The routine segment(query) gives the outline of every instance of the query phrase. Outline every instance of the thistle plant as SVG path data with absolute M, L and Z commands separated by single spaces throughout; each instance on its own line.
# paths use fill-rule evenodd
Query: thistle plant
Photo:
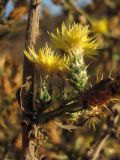
M 40 49 L 37 53 L 34 49 L 36 41 L 38 35 L 39 21 L 39 15 L 41 0 L 35 1 L 30 0 L 30 6 L 27 27 L 27 32 L 25 48 L 24 54 L 28 59 L 28 61 L 25 57 L 24 63 L 23 84 L 19 91 L 18 101 L 22 109 L 23 113 L 23 134 L 23 159 L 36 159 L 48 158 L 43 156 L 39 157 L 39 151 L 40 145 L 44 143 L 45 137 L 47 135 L 44 126 L 46 124 L 50 121 L 56 122 L 59 126 L 68 129 L 75 129 L 80 126 L 84 126 L 86 122 L 88 122 L 88 126 L 92 126 L 95 130 L 95 125 L 99 120 L 103 118 L 104 112 L 105 110 L 102 108 L 106 108 L 106 104 L 114 99 L 117 99 L 120 94 L 120 75 L 118 75 L 114 78 L 109 77 L 98 82 L 92 87 L 87 87 L 88 81 L 88 75 L 87 70 L 89 65 L 85 63 L 85 57 L 91 58 L 95 55 L 98 45 L 93 32 L 92 33 L 89 26 L 76 23 L 66 25 L 63 23 L 60 28 L 54 33 L 49 33 L 51 41 L 51 45 L 46 45 Z M 107 30 L 107 26 L 106 21 L 101 21 L 101 23 L 97 23 L 97 21 L 91 21 L 86 13 L 85 15 L 94 28 L 94 31 L 100 32 L 106 34 Z M 35 79 L 34 75 L 35 67 L 39 70 L 40 79 L 38 80 L 39 86 L 35 87 L 36 91 L 34 89 Z M 76 8 L 70 0 L 69 4 L 71 5 L 70 10 Z M 80 13 L 84 14 L 85 12 L 81 10 Z M 114 132 L 110 131 L 109 135 Z M 100 152 L 100 148 L 99 151 L 95 153 Z
M 89 58 L 94 56 L 98 47 L 97 41 L 96 40 L 89 28 L 89 26 L 84 26 L 81 24 L 74 23 L 73 25 L 69 25 L 67 26 L 63 23 L 60 30 L 57 29 L 56 33 L 48 33 L 51 39 L 52 47 L 49 47 L 46 43 L 45 47 L 39 49 L 38 54 L 33 50 L 29 48 L 29 52 L 23 51 L 27 58 L 39 68 L 40 76 L 41 74 L 40 88 L 38 88 L 36 98 L 38 105 L 36 106 L 40 105 L 44 116 L 44 112 L 46 109 L 48 116 L 49 114 L 49 110 L 55 108 L 59 110 L 64 110 L 64 107 L 67 108 L 66 110 L 72 109 L 72 105 L 76 103 L 76 98 L 78 98 L 80 94 L 82 95 L 86 90 L 86 86 L 88 83 L 88 75 L 87 70 L 88 66 L 85 62 L 84 58 L 87 57 Z M 90 106 L 87 110 L 85 109 L 72 111 L 66 112 L 60 112 L 63 114 L 57 114 L 60 113 L 56 111 L 52 118 L 57 115 L 57 119 L 59 117 L 62 122 L 66 123 L 66 125 L 70 125 L 74 126 L 75 125 L 80 124 L 89 120 L 93 123 L 92 125 L 94 128 L 94 121 L 96 124 L 96 118 L 101 111 L 98 109 L 96 115 L 96 110 Z M 58 87 L 58 83 L 62 83 L 61 87 Z M 38 108 L 38 116 L 40 110 Z M 68 95 L 65 98 L 64 95 Z M 67 94 L 66 92 L 67 89 Z

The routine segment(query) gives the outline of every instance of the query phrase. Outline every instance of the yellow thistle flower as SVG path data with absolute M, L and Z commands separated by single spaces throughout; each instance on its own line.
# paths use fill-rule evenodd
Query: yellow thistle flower
M 45 48 L 41 48 L 39 51 L 38 55 L 39 59 L 39 65 L 44 69 L 48 69 L 46 70 L 52 72 L 60 70 L 65 70 L 67 68 L 68 62 L 68 58 L 67 58 L 64 56 L 63 58 L 61 57 L 57 54 L 50 48 L 47 46 Z
M 99 20 L 93 20 L 92 18 L 91 22 L 93 29 L 95 32 L 103 34 L 107 34 L 108 32 L 108 23 L 106 19 L 104 18 L 103 18 Z
M 46 72 L 53 73 L 53 72 L 67 69 L 68 62 L 68 58 L 67 58 L 64 56 L 63 58 L 61 57 L 57 54 L 50 48 L 47 45 L 43 48 L 39 49 L 39 51 L 37 55 L 34 50 L 30 49 L 30 50 L 29 54 L 27 51 L 24 51 L 24 53 L 30 61 L 37 64 L 37 66 L 39 66 L 42 70 Z
M 83 26 L 82 24 L 77 24 L 69 25 L 67 28 L 64 23 L 63 23 L 61 27 L 61 31 L 57 29 L 56 34 L 52 33 L 49 33 L 52 42 L 55 49 L 56 48 L 61 49 L 65 51 L 66 52 L 73 52 L 75 54 L 80 53 L 78 54 L 83 53 L 87 56 L 92 56 L 94 54 L 97 47 L 98 46 L 95 39 L 94 38 L 89 36 L 90 32 L 91 33 L 87 26 Z

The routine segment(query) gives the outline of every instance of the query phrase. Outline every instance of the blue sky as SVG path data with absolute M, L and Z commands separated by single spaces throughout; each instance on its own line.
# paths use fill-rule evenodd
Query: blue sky
M 42 6 L 46 6 L 49 10 L 52 15 L 59 15 L 61 13 L 62 9 L 62 7 L 57 5 L 54 5 L 52 2 L 52 0 L 43 0 L 42 2 Z M 9 1 L 6 6 L 4 16 L 6 19 L 8 17 L 10 13 L 14 8 L 14 4 L 12 0 L 9 0 Z
M 12 1 L 13 0 L 9 0 L 9 1 L 6 6 L 5 8 L 4 17 L 7 18 L 12 10 L 14 9 L 14 5 Z
M 54 5 L 52 2 L 52 0 L 44 0 L 42 1 L 43 5 L 47 6 L 50 11 L 51 14 L 55 15 L 59 15 L 61 13 L 62 9 L 62 7 L 57 5 Z M 93 1 L 91 0 L 72 0 L 77 2 L 76 3 L 80 5 L 81 7 L 85 7 L 84 6 L 91 3 Z
M 58 5 L 53 4 L 52 1 L 53 0 L 42 0 L 42 6 L 46 6 L 52 15 L 59 15 L 61 13 L 62 9 L 62 7 Z M 8 0 L 10 1 L 7 3 L 4 15 L 4 18 L 7 18 L 12 10 L 14 9 L 14 5 L 12 0 Z M 83 7 L 88 4 L 92 2 L 92 0 L 75 0 L 79 5 Z
M 42 4 L 48 7 L 49 10 L 51 14 L 55 15 L 59 15 L 61 13 L 62 7 L 57 5 L 54 5 L 51 0 L 43 0 Z

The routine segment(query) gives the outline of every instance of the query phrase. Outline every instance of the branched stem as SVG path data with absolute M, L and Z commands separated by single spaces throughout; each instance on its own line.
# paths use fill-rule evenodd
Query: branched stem
M 114 79 L 109 78 L 102 80 L 94 86 L 86 91 L 80 96 L 75 98 L 73 101 L 73 103 L 68 102 L 61 105 L 56 109 L 52 111 L 45 113 L 39 114 L 38 112 L 38 116 L 37 119 L 38 123 L 45 123 L 49 121 L 50 120 L 52 120 L 57 117 L 61 116 L 65 113 L 67 112 L 70 113 L 78 112 L 78 111 L 87 109 L 91 106 L 103 105 L 112 101 L 112 99 L 116 98 L 120 96 L 120 75 L 119 75 Z
M 38 37 L 39 33 L 39 20 L 40 4 L 41 0 L 30 0 L 29 13 L 28 17 L 28 21 L 27 25 L 26 34 L 25 48 L 28 52 L 29 51 L 29 47 L 30 48 L 34 49 L 37 37 Z M 25 110 L 33 111 L 34 110 L 34 64 L 29 61 L 25 56 L 24 59 L 23 76 L 23 84 L 27 84 L 28 80 L 30 77 L 29 86 L 25 88 L 23 88 L 22 93 L 22 104 Z M 22 129 L 22 140 L 23 144 L 22 148 L 23 153 L 22 158 L 24 160 L 26 160 L 26 151 L 28 148 L 29 144 L 29 140 L 28 136 L 30 131 L 29 127 L 26 125 L 24 125 Z M 26 119 L 27 115 L 24 111 L 23 114 L 23 122 Z M 32 92 L 33 94 L 31 94 Z

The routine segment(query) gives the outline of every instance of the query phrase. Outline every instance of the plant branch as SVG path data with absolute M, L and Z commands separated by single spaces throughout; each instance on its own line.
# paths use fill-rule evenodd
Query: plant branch
M 110 136 L 109 132 L 108 134 L 106 134 L 100 142 L 96 149 L 95 154 L 94 154 L 92 159 L 90 160 L 97 160 L 97 159 L 99 156 L 100 152 L 104 146 L 106 142 Z
M 91 88 L 86 91 L 81 95 L 83 96 L 76 97 L 73 103 L 68 102 L 59 106 L 60 107 L 52 111 L 45 113 L 39 114 L 38 112 L 37 119 L 38 123 L 45 123 L 49 121 L 49 120 L 53 120 L 54 118 L 62 116 L 63 114 L 67 112 L 69 113 L 78 112 L 78 111 L 87 109 L 92 106 L 93 107 L 98 105 L 99 106 L 105 105 L 106 104 L 113 100 L 115 98 L 119 97 L 120 95 L 120 75 L 118 75 L 115 79 L 107 78 L 103 80 L 102 80 Z
M 26 34 L 25 48 L 29 53 L 29 47 L 34 49 L 37 37 L 38 37 L 39 33 L 39 20 L 40 4 L 41 0 L 30 0 L 29 13 L 28 17 L 28 21 L 27 25 Z M 29 61 L 25 56 L 24 58 L 23 75 L 23 85 L 26 84 L 28 84 L 27 87 L 23 88 L 22 93 L 22 104 L 25 110 L 28 110 L 33 111 L 34 109 L 34 64 Z M 24 125 L 22 129 L 22 138 L 23 136 L 22 140 L 23 144 L 22 149 L 23 147 L 23 160 L 27 159 L 26 158 L 25 156 L 29 143 L 29 134 L 30 130 L 29 130 L 27 125 Z M 27 115 L 24 111 L 23 114 L 23 120 L 26 119 Z M 31 94 L 32 92 L 33 94 Z

